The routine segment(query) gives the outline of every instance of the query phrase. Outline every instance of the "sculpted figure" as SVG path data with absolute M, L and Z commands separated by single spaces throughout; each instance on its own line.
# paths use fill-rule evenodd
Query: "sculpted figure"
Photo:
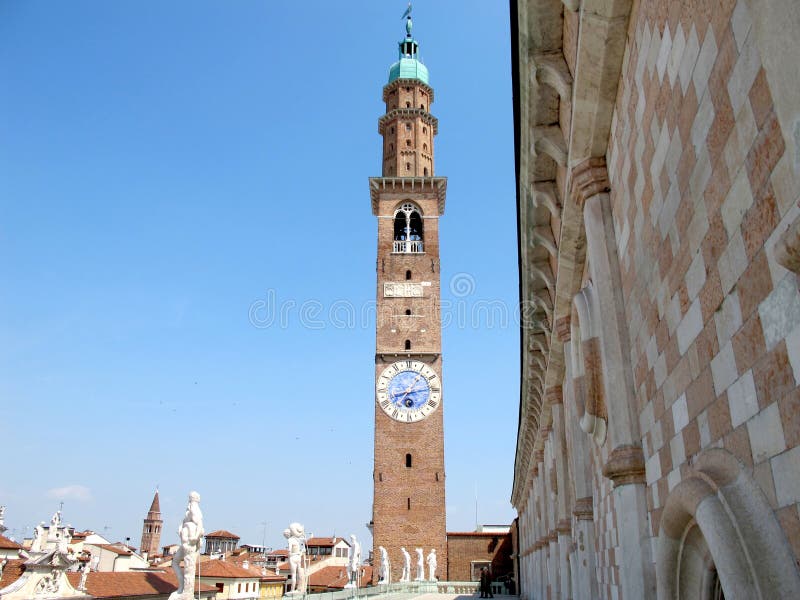
M 351 542 L 349 551 L 348 562 L 348 572 L 349 580 L 345 587 L 358 587 L 358 582 L 359 568 L 361 560 L 361 546 L 354 534 L 350 534 L 350 538 Z
M 379 549 L 381 557 L 381 563 L 380 576 L 379 583 L 389 583 L 390 577 L 390 566 L 388 554 L 386 550 L 383 546 L 379 546 Z
M 431 548 L 431 551 L 428 555 L 426 560 L 428 565 L 429 575 L 429 581 L 436 581 L 435 573 L 437 568 L 437 563 L 436 550 Z
M 403 547 L 401 547 L 401 551 L 404 559 L 403 568 L 400 581 L 402 582 L 406 582 L 410 581 L 411 572 L 410 568 L 411 558 L 409 552 Z
M 178 531 L 180 545 L 173 559 L 172 565 L 178 580 L 178 589 L 170 595 L 169 600 L 191 600 L 194 594 L 195 568 L 202 538 L 204 534 L 202 513 L 199 506 L 200 495 L 194 491 L 189 494 L 188 504 L 183 521 Z
M 416 581 L 424 581 L 424 571 L 423 548 L 416 548 L 417 558 L 417 574 Z
M 302 541 L 304 537 L 304 527 L 300 523 L 294 522 L 282 533 L 287 540 L 288 545 L 290 573 L 292 582 L 291 587 L 288 593 L 300 593 L 304 591 L 305 587 L 305 576 L 302 561 L 303 553 Z
M 34 528 L 33 543 L 32 541 L 31 552 L 42 552 L 42 545 L 45 538 L 45 531 L 43 526 L 44 522 L 43 522 Z
M 86 590 L 86 581 L 90 568 L 89 563 L 85 563 L 81 571 L 81 575 L 78 587 L 79 590 Z

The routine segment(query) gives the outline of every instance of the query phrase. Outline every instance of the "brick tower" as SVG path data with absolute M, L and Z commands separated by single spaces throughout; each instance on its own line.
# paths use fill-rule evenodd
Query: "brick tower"
M 445 492 L 438 219 L 444 213 L 446 178 L 434 177 L 433 140 L 437 132 L 437 121 L 429 112 L 434 93 L 428 82 L 428 70 L 418 58 L 418 44 L 411 34 L 411 16 L 406 23 L 407 36 L 399 44 L 399 60 L 390 67 L 388 84 L 382 90 L 387 112 L 379 119 L 379 132 L 383 137 L 382 177 L 369 178 L 372 210 L 378 219 L 377 277 L 377 300 L 374 470 L 373 545 L 377 558 L 379 545 L 387 549 L 392 565 L 392 581 L 398 581 L 403 564 L 402 546 L 411 554 L 412 579 L 416 578 L 416 548 L 423 548 L 425 558 L 433 548 L 437 550 L 438 573 L 444 574 L 447 566 Z
M 157 489 L 156 491 L 151 506 L 143 523 L 143 527 L 140 548 L 140 552 L 145 553 L 150 557 L 160 553 L 160 543 L 161 531 L 163 522 L 161 518 L 159 495 Z

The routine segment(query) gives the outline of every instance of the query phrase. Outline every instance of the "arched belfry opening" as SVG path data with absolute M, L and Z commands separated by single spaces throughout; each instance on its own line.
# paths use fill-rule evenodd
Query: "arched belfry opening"
M 423 236 L 423 222 L 420 209 L 415 205 L 409 202 L 405 202 L 395 211 L 394 220 L 394 243 L 393 252 L 398 253 L 420 253 L 424 252 Z

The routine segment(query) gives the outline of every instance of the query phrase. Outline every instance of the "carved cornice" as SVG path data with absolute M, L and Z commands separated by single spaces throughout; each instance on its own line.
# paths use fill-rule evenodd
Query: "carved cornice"
M 378 216 L 378 200 L 382 194 L 399 193 L 407 194 L 422 193 L 433 193 L 437 199 L 439 216 L 444 215 L 447 184 L 447 177 L 370 177 L 369 181 L 371 202 L 373 215 Z
M 438 135 L 438 119 L 426 111 L 418 108 L 397 108 L 391 110 L 383 115 L 378 120 L 378 133 L 383 136 L 386 125 L 391 121 L 404 119 L 419 118 L 425 123 L 432 127 L 433 135 Z
M 571 190 L 571 195 L 573 202 L 582 207 L 587 199 L 597 194 L 611 191 L 605 159 L 604 157 L 592 157 L 581 162 L 572 169 Z
M 429 95 L 429 104 L 434 103 L 434 92 L 433 88 L 417 79 L 403 78 L 395 80 L 383 87 L 383 101 L 387 103 L 389 92 L 400 87 L 411 86 L 421 88 Z
M 593 520 L 593 498 L 589 496 L 577 499 L 574 505 L 572 513 L 578 520 Z
M 607 462 L 603 467 L 602 474 L 613 482 L 615 487 L 620 485 L 645 483 L 645 465 L 643 452 L 641 447 L 630 445 L 623 445 L 616 448 L 612 451 Z

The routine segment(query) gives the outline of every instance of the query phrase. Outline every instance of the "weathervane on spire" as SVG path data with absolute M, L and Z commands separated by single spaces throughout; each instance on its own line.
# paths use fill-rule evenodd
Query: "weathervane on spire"
M 407 18 L 406 25 L 407 37 L 411 38 L 412 24 L 412 16 L 411 18 L 412 5 L 410 1 L 406 10 L 401 18 Z

